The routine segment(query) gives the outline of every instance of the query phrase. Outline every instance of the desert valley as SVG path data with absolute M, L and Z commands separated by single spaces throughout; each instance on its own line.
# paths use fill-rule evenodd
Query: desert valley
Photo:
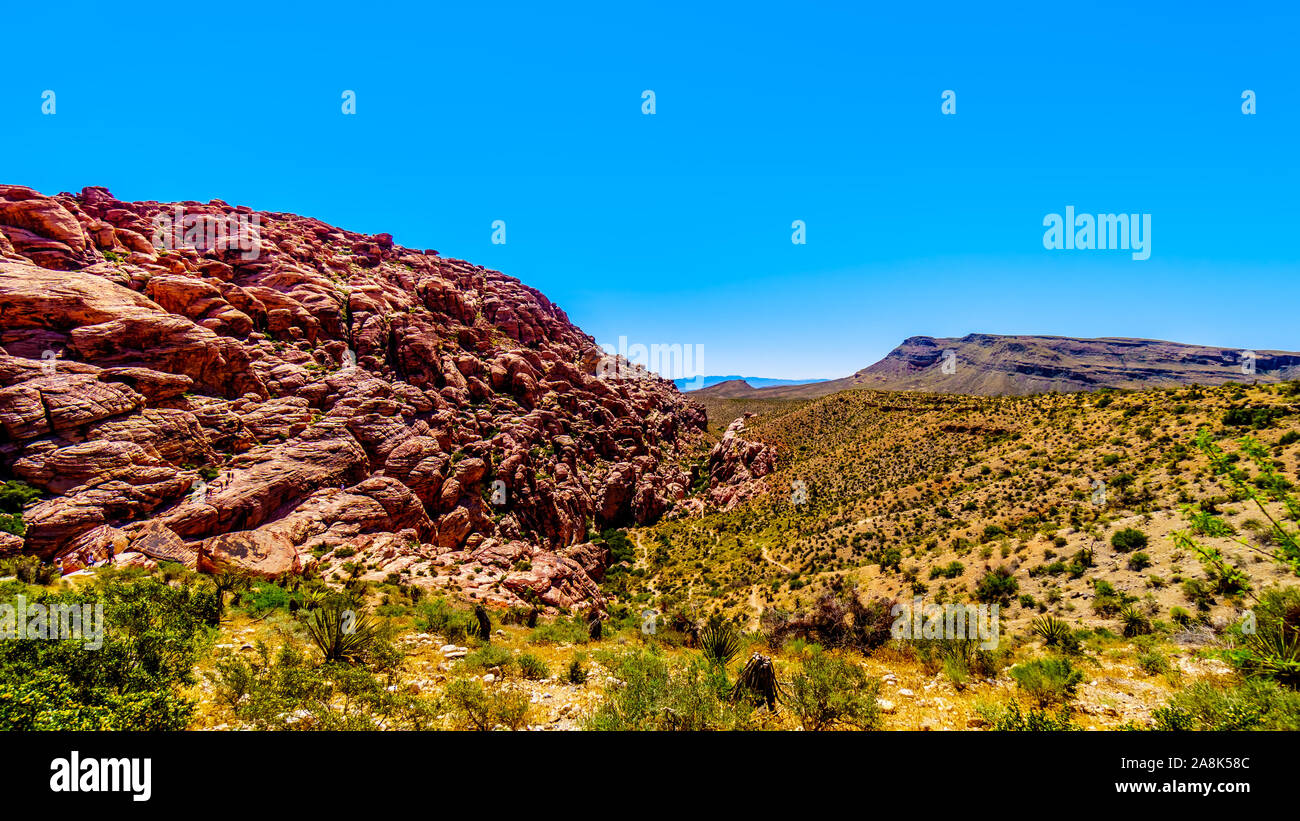
M 687 394 L 656 374 L 608 368 L 608 354 L 542 293 L 503 273 L 299 216 L 212 202 L 121 202 L 103 187 L 49 196 L 19 185 L 0 185 L 0 606 L 0 631 L 52 631 L 49 607 L 100 606 L 100 643 L 0 641 L 0 724 L 10 729 L 1002 729 L 1300 729 L 1300 501 L 1300 353 L 1135 339 L 1008 335 L 914 336 L 850 377 L 808 383 L 724 381 Z M 993 614 L 994 633 L 899 632 L 899 614 L 932 609 Z

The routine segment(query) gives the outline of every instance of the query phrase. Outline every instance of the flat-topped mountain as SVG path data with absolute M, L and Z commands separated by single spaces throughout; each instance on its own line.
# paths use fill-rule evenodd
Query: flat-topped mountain
M 763 388 L 777 386 L 793 386 L 810 384 L 825 381 L 821 379 L 787 379 L 760 377 L 751 377 L 735 375 L 705 376 L 690 378 L 681 378 L 673 380 L 677 388 L 684 392 L 694 392 L 702 389 L 730 383 L 736 383 L 745 388 Z M 731 385 L 728 389 L 736 387 Z
M 1130 338 L 1085 339 L 1053 336 L 970 334 L 960 338 L 910 337 L 875 364 L 841 379 L 800 386 L 784 386 L 755 389 L 743 383 L 728 382 L 698 391 L 696 395 L 729 398 L 813 398 L 852 388 L 987 395 L 1023 395 L 1055 391 L 1068 392 L 1105 389 L 1136 389 L 1190 384 L 1217 385 L 1230 382 L 1265 383 L 1300 378 L 1300 353 L 1270 350 L 1247 350 Z

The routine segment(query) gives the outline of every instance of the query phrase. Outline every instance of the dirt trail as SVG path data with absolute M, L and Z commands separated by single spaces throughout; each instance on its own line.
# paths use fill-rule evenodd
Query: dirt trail
M 766 547 L 761 547 L 761 554 L 763 559 L 787 573 L 794 573 L 791 569 L 785 565 L 777 561 L 770 556 Z

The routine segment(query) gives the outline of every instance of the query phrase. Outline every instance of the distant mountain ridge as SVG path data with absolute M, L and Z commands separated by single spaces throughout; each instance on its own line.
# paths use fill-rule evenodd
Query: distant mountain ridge
M 1023 395 L 1053 391 L 1070 392 L 1106 389 L 1135 389 L 1193 384 L 1216 385 L 1232 382 L 1276 382 L 1300 378 L 1300 353 L 1271 350 L 1251 350 L 1129 338 L 1086 339 L 1055 336 L 973 334 L 958 338 L 910 337 L 879 361 L 847 377 L 813 384 L 756 388 L 730 382 L 706 388 L 699 394 L 729 398 L 815 398 L 851 388 L 985 395 Z
M 694 391 L 730 382 L 737 382 L 749 388 L 763 388 L 781 386 L 795 386 L 816 383 L 828 380 L 811 379 L 805 380 L 756 377 L 748 377 L 736 375 L 726 375 L 724 376 L 708 376 L 676 379 L 672 381 L 681 392 Z

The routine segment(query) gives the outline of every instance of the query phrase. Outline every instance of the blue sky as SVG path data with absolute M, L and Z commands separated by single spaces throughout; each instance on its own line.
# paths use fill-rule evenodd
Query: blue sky
M 1279 3 L 1153 3 L 1136 12 L 1119 3 L 919 4 L 884 9 L 858 3 L 748 3 L 710 10 L 697 3 L 339 5 L 323 2 L 291 8 L 175 4 L 24 4 L 6 10 L 7 61 L 0 83 L 0 180 L 52 193 L 103 184 L 121 199 L 222 200 L 263 210 L 296 212 L 502 270 L 543 291 L 598 340 L 702 345 L 706 373 L 796 378 L 841 376 L 870 364 L 907 336 L 978 332 L 1147 337 L 1256 349 L 1300 349 L 1296 190 L 1300 119 L 1299 13 Z M 1044 250 L 1042 218 L 1069 205 L 1081 212 L 1151 213 L 1152 255 L 1140 263 L 1121 251 Z M 45 88 L 57 92 L 57 114 L 39 112 Z M 957 114 L 940 113 L 942 91 L 957 92 Z M 356 116 L 339 111 L 345 88 L 357 93 Z M 506 221 L 507 244 L 491 244 L 491 222 Z M 1258 114 L 1240 112 L 1244 89 L 1256 91 Z M 790 243 L 795 219 L 807 223 L 807 244 Z M 640 113 L 645 88 L 656 93 L 656 114 Z

